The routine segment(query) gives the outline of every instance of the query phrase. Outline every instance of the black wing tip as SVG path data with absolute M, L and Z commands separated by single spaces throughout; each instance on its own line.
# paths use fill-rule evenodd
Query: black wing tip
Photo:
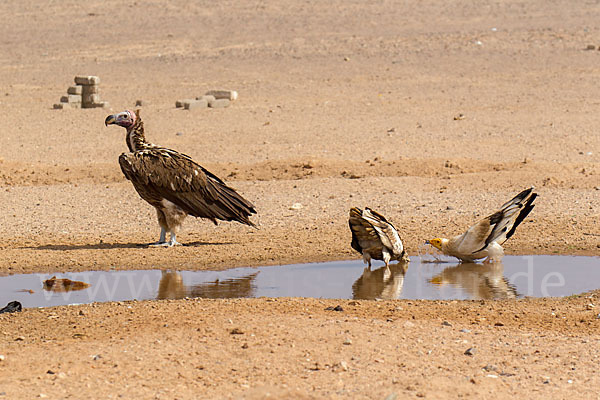
M 523 206 L 513 225 L 511 229 L 506 236 L 507 241 L 515 232 L 517 227 L 520 225 L 533 209 L 535 207 L 534 200 L 538 197 L 537 193 L 532 193 Z M 535 188 L 531 187 L 529 194 Z

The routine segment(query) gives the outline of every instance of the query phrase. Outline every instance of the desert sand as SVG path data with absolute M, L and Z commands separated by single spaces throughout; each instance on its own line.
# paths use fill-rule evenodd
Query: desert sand
M 600 255 L 600 148 L 599 123 L 600 7 L 586 2 L 449 1 L 369 2 L 334 1 L 230 2 L 25 1 L 0 3 L 0 107 L 2 111 L 0 159 L 0 274 L 147 268 L 197 270 L 360 258 L 351 248 L 347 217 L 350 206 L 370 207 L 385 215 L 398 228 L 410 254 L 415 255 L 426 238 L 459 233 L 526 187 L 535 186 L 539 195 L 536 208 L 504 247 L 507 254 Z M 297 299 L 184 300 L 111 303 L 40 309 L 0 317 L 0 398 L 374 398 L 599 398 L 599 322 L 595 293 L 561 299 L 523 299 L 508 301 L 368 301 Z M 134 107 L 137 99 L 145 101 L 141 111 L 149 141 L 184 152 L 224 180 L 256 205 L 258 228 L 188 218 L 177 240 L 187 245 L 171 249 L 144 247 L 160 234 L 153 208 L 142 201 L 122 175 L 116 158 L 127 149 L 123 129 L 103 126 L 106 115 Z M 110 102 L 110 109 L 52 110 L 76 75 L 99 75 L 102 99 Z M 220 88 L 237 90 L 240 96 L 228 109 L 176 110 L 175 101 Z M 344 312 L 324 310 L 340 304 Z

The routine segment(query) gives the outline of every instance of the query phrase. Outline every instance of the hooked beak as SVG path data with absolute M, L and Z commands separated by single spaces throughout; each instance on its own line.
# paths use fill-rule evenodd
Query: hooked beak
M 114 124 L 116 122 L 116 118 L 115 115 L 109 115 L 105 120 L 105 126 L 108 126 L 110 124 Z

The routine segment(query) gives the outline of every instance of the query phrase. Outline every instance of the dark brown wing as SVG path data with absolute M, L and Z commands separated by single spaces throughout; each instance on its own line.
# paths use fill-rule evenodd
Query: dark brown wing
M 237 221 L 248 225 L 255 226 L 249 219 L 250 215 L 256 213 L 253 205 L 217 177 L 193 161 L 190 157 L 172 150 L 158 147 L 154 147 L 140 151 L 122 154 L 119 158 L 119 163 L 126 178 L 131 181 L 142 198 L 150 202 L 165 199 L 175 204 L 192 216 L 206 218 L 213 220 Z
M 382 244 L 379 236 L 372 225 L 362 217 L 363 210 L 355 207 L 350 210 L 349 221 L 349 226 L 352 233 L 352 240 L 351 245 L 353 249 L 362 254 L 364 251 L 368 251 L 373 259 L 382 259 Z

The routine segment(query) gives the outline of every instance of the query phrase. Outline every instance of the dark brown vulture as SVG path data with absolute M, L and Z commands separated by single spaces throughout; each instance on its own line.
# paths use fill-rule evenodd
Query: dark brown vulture
M 127 129 L 126 142 L 130 152 L 121 154 L 119 162 L 122 171 L 142 198 L 156 208 L 159 223 L 161 230 L 159 241 L 150 245 L 170 247 L 179 244 L 176 240 L 176 235 L 187 215 L 209 219 L 217 225 L 217 220 L 235 221 L 255 227 L 248 217 L 256 213 L 254 206 L 216 176 L 195 162 L 187 155 L 149 143 L 145 139 L 143 123 L 138 110 L 134 112 L 128 110 L 109 116 L 105 119 L 105 125 L 115 124 Z M 170 240 L 166 241 L 166 232 L 170 232 Z
M 364 211 L 357 207 L 350 209 L 349 224 L 352 235 L 352 240 L 351 244 L 352 248 L 363 255 L 363 261 L 371 268 L 371 259 L 383 260 L 387 268 L 391 259 L 403 262 L 408 262 L 409 260 L 400 237 L 397 231 L 392 224 L 387 221 L 382 215 L 366 207 Z

